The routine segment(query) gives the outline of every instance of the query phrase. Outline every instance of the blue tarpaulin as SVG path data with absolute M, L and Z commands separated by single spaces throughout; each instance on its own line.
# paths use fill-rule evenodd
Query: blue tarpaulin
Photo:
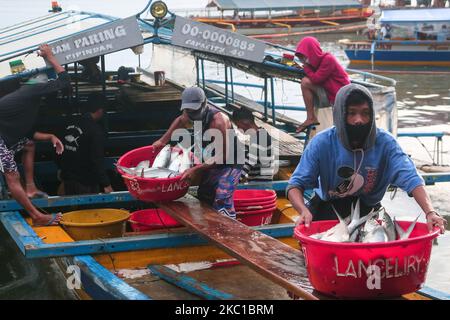
M 351 8 L 360 8 L 361 4 L 356 0 L 331 0 L 327 1 L 321 0 L 211 0 L 208 6 L 216 6 L 220 10 L 247 10 L 256 11 L 279 10 L 294 10 L 319 8 L 332 8 L 336 9 Z
M 428 23 L 437 22 L 450 22 L 450 8 L 437 8 L 435 9 L 421 9 L 393 10 L 387 10 L 383 11 L 380 20 L 381 23 L 411 23 L 430 22 Z

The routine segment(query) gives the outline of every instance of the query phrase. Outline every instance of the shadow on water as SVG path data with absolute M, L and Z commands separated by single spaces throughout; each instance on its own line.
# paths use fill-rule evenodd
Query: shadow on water
M 0 223 L 0 299 L 40 299 L 44 300 L 51 299 L 75 299 L 71 293 L 65 286 L 65 281 L 62 275 L 54 263 L 49 260 L 27 260 L 19 250 L 2 225 Z

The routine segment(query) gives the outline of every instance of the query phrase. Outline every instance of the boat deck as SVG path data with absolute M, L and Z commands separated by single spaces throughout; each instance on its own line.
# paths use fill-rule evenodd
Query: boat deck
M 291 299 L 285 289 L 275 284 L 246 266 L 242 265 L 236 265 L 234 266 L 222 267 L 210 269 L 194 271 L 182 274 L 192 278 L 201 283 L 206 283 L 208 286 L 220 291 L 231 295 L 232 299 L 255 300 L 289 300 Z M 133 279 L 124 279 L 128 284 L 154 299 L 167 299 L 169 300 L 176 299 L 198 300 L 200 297 L 165 281 L 157 276 L 151 274 L 147 274 L 141 277 Z

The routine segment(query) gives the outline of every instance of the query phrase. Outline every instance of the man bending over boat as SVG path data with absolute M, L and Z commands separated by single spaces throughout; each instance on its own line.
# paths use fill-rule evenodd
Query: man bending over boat
M 314 96 L 318 97 L 321 106 L 328 106 L 334 104 L 336 94 L 340 88 L 350 83 L 349 77 L 343 68 L 337 60 L 331 53 L 323 52 L 317 39 L 313 37 L 305 37 L 297 44 L 296 55 L 303 64 L 303 68 L 306 75 L 301 82 L 301 89 L 307 113 L 307 119 L 297 128 L 297 132 L 302 132 L 311 126 L 320 124 L 314 112 Z
M 16 81 L 15 88 L 11 87 L 10 92 L 4 92 L 4 96 L 0 98 L 0 170 L 4 175 L 10 192 L 13 198 L 21 204 L 30 215 L 34 225 L 53 225 L 58 223 L 61 217 L 60 214 L 48 215 L 44 215 L 32 204 L 27 195 L 20 182 L 20 175 L 14 157 L 16 153 L 22 150 L 29 140 L 33 137 L 35 133 L 33 129 L 37 118 L 40 104 L 40 98 L 45 95 L 56 92 L 61 89 L 66 88 L 70 86 L 70 79 L 67 73 L 53 55 L 51 48 L 47 45 L 41 45 L 39 48 L 39 55 L 45 59 L 48 64 L 52 66 L 54 70 L 58 75 L 58 79 L 52 81 L 48 81 L 45 75 L 41 74 L 29 80 L 19 88 L 20 84 Z
M 332 205 L 344 217 L 350 215 L 351 207 L 359 197 L 361 208 L 361 215 L 367 215 L 371 209 L 377 209 L 381 207 L 380 203 L 389 185 L 397 186 L 413 197 L 425 213 L 429 229 L 438 226 L 443 234 L 445 228 L 446 220 L 437 214 L 425 189 L 423 180 L 418 173 L 413 162 L 403 151 L 394 137 L 387 132 L 376 127 L 372 94 L 364 87 L 353 83 L 340 89 L 337 95 L 333 113 L 335 126 L 321 132 L 312 139 L 306 148 L 297 167 L 289 181 L 287 189 L 287 196 L 300 215 L 298 223 L 304 223 L 308 228 L 312 220 L 336 220 Z M 304 191 L 308 189 L 314 189 L 315 194 L 308 204 L 304 203 Z
M 228 154 L 227 150 L 230 143 L 227 130 L 232 129 L 232 125 L 230 120 L 227 115 L 212 106 L 208 105 L 206 96 L 203 90 L 198 87 L 191 87 L 184 90 L 182 94 L 181 116 L 177 117 L 171 125 L 166 133 L 157 141 L 152 145 L 156 150 L 160 149 L 170 141 L 175 130 L 181 128 L 186 128 L 193 122 L 201 123 L 201 132 L 193 134 L 201 134 L 202 150 L 204 150 L 211 142 L 204 141 L 205 132 L 210 129 L 214 129 L 218 130 L 223 138 L 222 152 L 217 152 L 200 165 L 190 168 L 183 173 L 182 180 L 189 181 L 193 181 L 195 177 L 200 176 L 201 180 L 198 190 L 198 198 L 210 204 L 215 210 L 224 215 L 236 219 L 236 215 L 233 203 L 233 195 L 241 176 L 242 166 L 235 161 L 227 161 Z

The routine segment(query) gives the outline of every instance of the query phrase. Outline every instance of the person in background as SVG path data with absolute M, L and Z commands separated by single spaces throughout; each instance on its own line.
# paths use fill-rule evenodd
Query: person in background
M 222 151 L 217 152 L 201 164 L 186 170 L 183 174 L 181 180 L 190 182 L 194 181 L 196 177 L 201 177 L 201 181 L 198 189 L 197 196 L 200 200 L 204 201 L 213 207 L 216 211 L 225 216 L 236 219 L 236 214 L 233 201 L 233 195 L 241 177 L 242 165 L 238 164 L 235 159 L 228 159 L 230 142 L 227 130 L 232 130 L 232 125 L 230 120 L 227 115 L 208 103 L 204 90 L 198 87 L 191 87 L 185 89 L 182 94 L 181 115 L 174 120 L 166 133 L 152 145 L 157 151 L 165 146 L 171 139 L 172 135 L 176 129 L 186 128 L 192 123 L 197 122 L 202 131 L 198 133 L 202 138 L 200 147 L 202 151 L 211 143 L 203 139 L 207 130 L 212 129 L 219 132 L 223 138 Z
M 246 150 L 245 163 L 242 170 L 241 181 L 253 182 L 272 181 L 275 173 L 275 158 L 272 146 L 272 138 L 266 129 L 258 126 L 255 122 L 254 115 L 250 110 L 243 108 L 234 111 L 232 117 L 233 122 L 245 133 L 250 134 L 250 144 L 246 146 Z
M 439 33 L 438 31 L 437 37 L 437 41 L 447 41 L 448 32 L 447 27 L 444 23 L 441 27 L 441 29 Z
M 381 27 L 379 35 L 380 36 L 380 40 L 384 40 L 386 38 L 387 34 L 387 30 L 386 25 L 383 24 Z
M 381 207 L 381 202 L 389 185 L 397 186 L 412 195 L 423 211 L 430 230 L 437 226 L 444 232 L 446 220 L 438 215 L 433 206 L 424 186 L 424 181 L 418 173 L 413 162 L 403 151 L 395 138 L 389 133 L 376 127 L 373 100 L 371 94 L 365 87 L 355 84 L 350 84 L 340 89 L 337 95 L 333 114 L 335 126 L 325 130 L 316 135 L 307 146 L 301 158 L 300 162 L 289 181 L 286 193 L 293 206 L 301 216 L 297 222 L 309 227 L 312 220 L 335 220 L 334 207 L 344 218 L 350 214 L 351 208 L 359 198 L 361 209 L 361 216 L 367 215 L 372 209 L 377 210 Z M 314 189 L 315 194 L 308 204 L 304 203 L 304 192 L 308 189 Z
M 297 132 L 305 131 L 310 126 L 320 124 L 315 114 L 314 107 L 314 96 L 319 97 L 319 100 L 324 101 L 329 105 L 334 103 L 335 97 L 338 90 L 342 87 L 350 83 L 350 79 L 344 69 L 337 60 L 331 53 L 323 52 L 319 42 L 315 37 L 305 37 L 297 44 L 296 55 L 303 64 L 303 68 L 306 75 L 301 81 L 301 88 L 306 109 L 307 115 L 307 119 L 297 128 Z
M 374 17 L 368 19 L 367 28 L 368 28 L 367 31 L 368 40 L 375 40 L 376 30 L 376 18 Z
M 58 224 L 62 214 L 47 215 L 40 212 L 31 202 L 21 184 L 20 177 L 16 163 L 14 159 L 15 154 L 22 150 L 28 142 L 35 134 L 34 129 L 39 110 L 41 97 L 58 91 L 70 87 L 70 78 L 66 71 L 58 62 L 54 56 L 50 46 L 44 44 L 39 47 L 38 55 L 42 57 L 46 61 L 47 65 L 51 66 L 58 76 L 56 80 L 48 81 L 48 77 L 45 73 L 37 75 L 28 80 L 25 84 L 21 85 L 19 81 L 13 80 L 6 84 L 2 83 L 0 91 L 4 95 L 0 97 L 0 170 L 4 175 L 10 192 L 13 198 L 22 205 L 26 212 L 30 215 L 35 226 L 48 225 L 54 225 Z
M 81 74 L 82 81 L 83 80 L 92 83 L 97 84 L 101 83 L 102 79 L 101 71 L 97 64 L 100 60 L 100 58 L 98 57 L 94 57 L 92 58 L 86 59 L 79 62 L 80 65 L 83 66 L 83 70 Z
M 91 94 L 88 99 L 86 110 L 83 114 L 80 119 L 69 124 L 65 129 L 60 138 L 64 143 L 65 151 L 58 160 L 58 164 L 61 170 L 60 177 L 63 182 L 64 195 L 72 195 L 89 194 L 102 192 L 109 193 L 113 191 L 110 181 L 105 169 L 104 162 L 104 151 L 105 133 L 103 127 L 98 123 L 104 117 L 105 102 L 104 97 L 100 94 Z

